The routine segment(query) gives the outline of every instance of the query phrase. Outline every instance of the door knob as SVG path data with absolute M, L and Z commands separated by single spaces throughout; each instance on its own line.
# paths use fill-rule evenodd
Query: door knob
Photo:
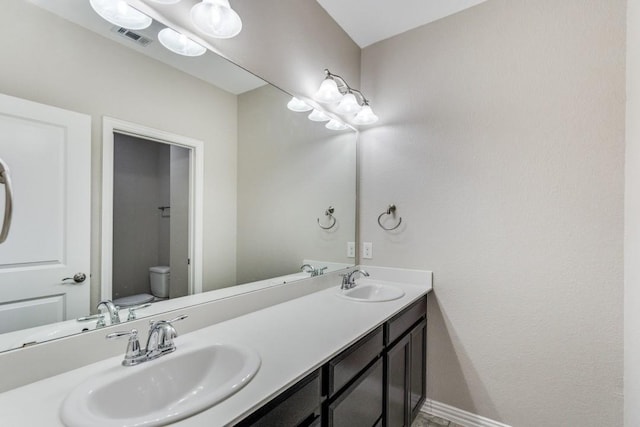
M 76 283 L 81 283 L 85 281 L 86 279 L 86 275 L 83 273 L 77 273 L 72 277 L 64 278 L 62 279 L 63 283 L 65 281 L 72 280 Z

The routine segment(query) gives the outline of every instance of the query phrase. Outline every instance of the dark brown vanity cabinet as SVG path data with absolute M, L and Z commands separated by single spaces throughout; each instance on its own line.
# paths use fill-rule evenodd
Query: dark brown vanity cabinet
M 241 422 L 236 426 L 249 427 L 282 427 L 286 426 L 297 427 L 320 427 L 320 413 L 322 398 L 322 391 L 321 370 L 318 369 L 268 403 Z
M 332 359 L 327 363 L 238 424 L 242 426 L 305 427 L 408 427 L 419 411 L 426 398 L 426 297 L 423 297 L 380 326 Z
M 417 415 L 426 398 L 426 299 L 417 302 L 390 320 L 386 325 L 386 337 L 387 349 L 384 356 L 386 389 L 385 396 L 385 427 L 409 427 Z

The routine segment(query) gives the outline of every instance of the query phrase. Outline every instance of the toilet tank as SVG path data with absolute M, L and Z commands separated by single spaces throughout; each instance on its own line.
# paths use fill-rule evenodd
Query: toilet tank
M 169 298 L 170 272 L 170 268 L 167 266 L 155 266 L 149 268 L 150 276 L 150 282 L 151 292 L 155 297 L 162 298 Z

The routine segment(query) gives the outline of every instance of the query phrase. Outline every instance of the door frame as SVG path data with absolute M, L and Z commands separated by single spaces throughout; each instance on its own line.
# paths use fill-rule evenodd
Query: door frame
M 200 293 L 203 288 L 203 194 L 204 172 L 204 143 L 200 140 L 105 116 L 102 121 L 103 141 L 102 175 L 101 258 L 101 299 L 112 299 L 113 239 L 113 202 L 114 132 L 166 144 L 178 146 L 190 149 L 190 158 L 189 185 L 190 189 L 189 206 L 189 279 L 189 294 Z

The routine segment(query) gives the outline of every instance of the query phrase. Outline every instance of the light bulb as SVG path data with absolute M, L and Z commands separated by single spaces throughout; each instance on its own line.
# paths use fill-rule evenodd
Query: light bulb
M 289 109 L 296 112 L 304 112 L 309 111 L 313 109 L 314 108 L 310 106 L 305 102 L 295 97 L 291 97 L 293 98 L 288 102 L 287 107 Z
M 102 18 L 115 25 L 132 30 L 139 30 L 144 29 L 150 26 L 152 22 L 151 18 L 128 5 L 126 1 L 122 0 L 90 0 L 90 4 L 94 11 L 99 14 Z
M 360 112 L 354 117 L 353 123 L 359 125 L 368 125 L 378 122 L 378 117 L 373 112 L 370 106 L 367 104 L 362 107 Z
M 308 117 L 310 120 L 319 122 L 331 120 L 329 119 L 331 118 L 321 111 L 314 109 L 309 115 Z
M 212 37 L 219 38 L 231 38 L 239 34 L 242 28 L 242 22 L 238 14 L 230 7 L 229 0 L 205 0 L 193 6 L 191 10 L 191 19 L 196 27 L 204 33 Z
M 163 46 L 175 53 L 186 56 L 198 56 L 202 55 L 206 52 L 206 48 L 188 38 L 184 35 L 170 28 L 165 28 L 158 33 L 158 39 Z
M 331 119 L 325 126 L 327 129 L 334 130 L 344 130 L 348 128 L 345 124 L 335 119 Z
M 356 96 L 352 93 L 346 93 L 336 108 L 336 111 L 341 114 L 353 114 L 359 112 L 362 108 L 357 101 Z
M 328 78 L 321 83 L 320 87 L 314 96 L 317 101 L 325 103 L 331 103 L 339 101 L 343 96 L 338 89 L 337 84 L 334 79 Z

